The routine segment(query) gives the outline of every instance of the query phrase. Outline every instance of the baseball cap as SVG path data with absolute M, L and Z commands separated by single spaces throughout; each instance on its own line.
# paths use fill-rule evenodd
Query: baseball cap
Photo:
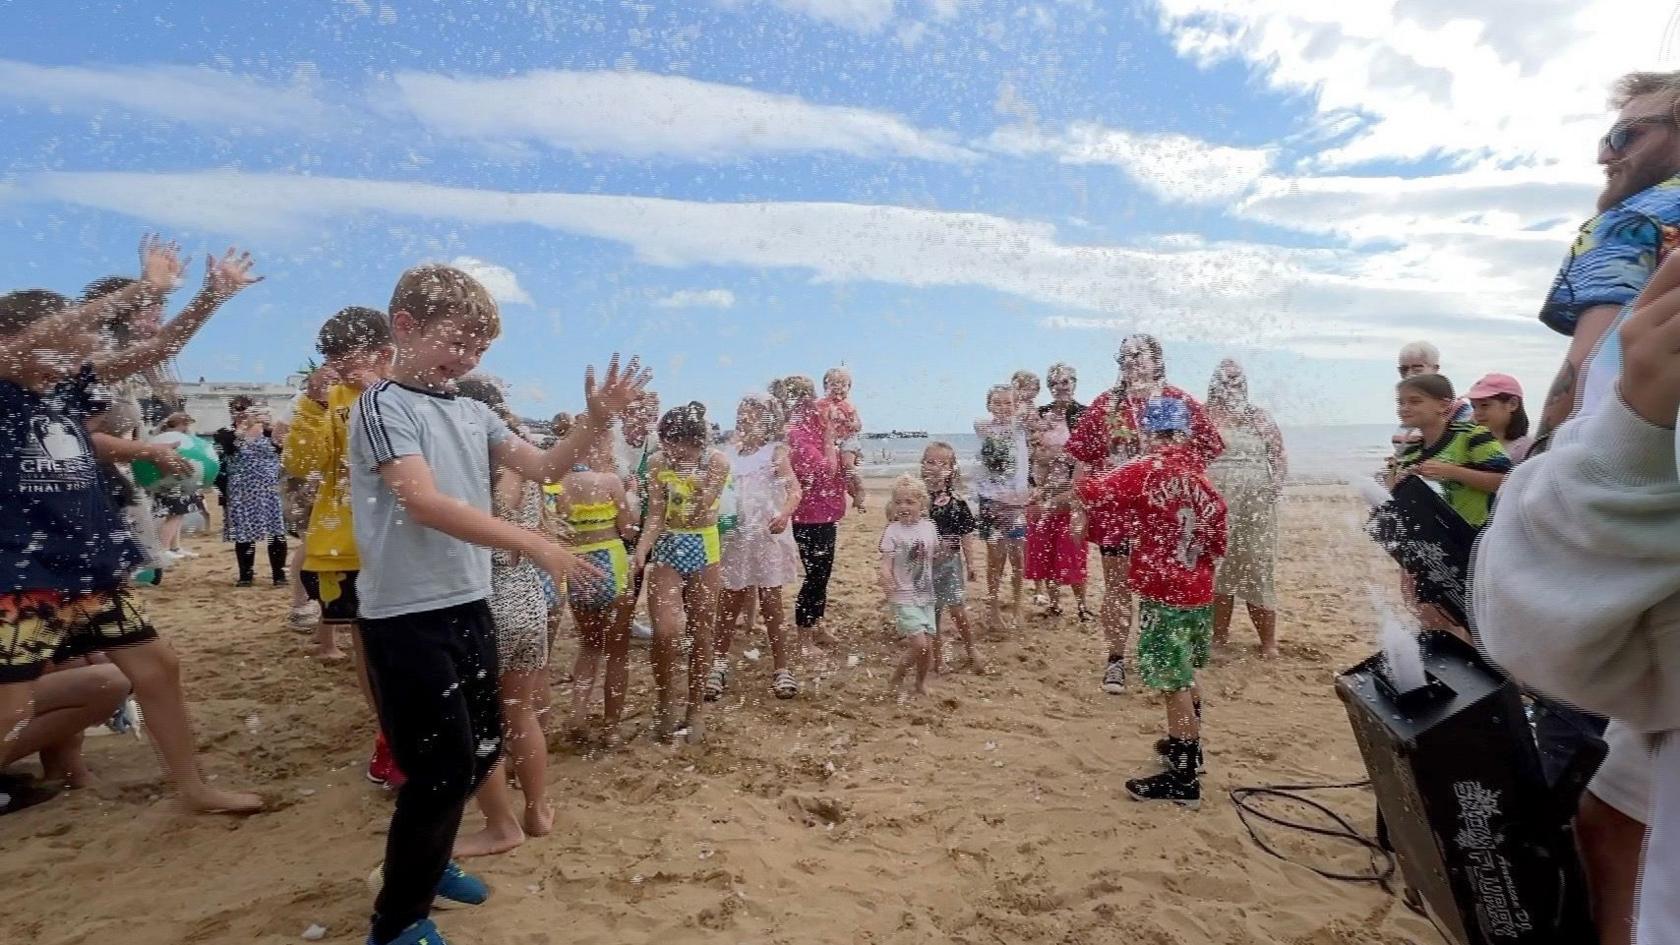
M 1181 398 L 1171 397 L 1155 397 L 1148 400 L 1143 413 L 1142 424 L 1146 432 L 1152 433 L 1177 432 L 1188 431 L 1190 424 L 1190 413 L 1188 405 Z
M 1521 387 L 1517 380 L 1510 375 L 1499 373 L 1492 373 L 1483 377 L 1470 387 L 1465 396 L 1470 399 L 1479 399 L 1505 395 L 1522 398 L 1523 394 Z

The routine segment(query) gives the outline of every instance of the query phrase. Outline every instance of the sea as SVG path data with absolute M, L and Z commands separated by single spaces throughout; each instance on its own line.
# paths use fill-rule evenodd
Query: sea
M 1282 426 L 1290 469 L 1289 482 L 1296 484 L 1341 484 L 1368 477 L 1382 468 L 1391 451 L 1395 424 L 1304 426 Z M 899 437 L 864 440 L 863 475 L 884 477 L 918 472 L 921 453 L 930 442 L 941 441 L 951 444 L 961 458 L 966 474 L 973 475 L 980 439 L 972 431 L 965 433 L 934 434 L 924 437 Z

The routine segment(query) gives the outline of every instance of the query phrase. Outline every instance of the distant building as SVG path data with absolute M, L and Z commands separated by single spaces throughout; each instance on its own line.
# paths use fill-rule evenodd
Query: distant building
M 179 382 L 177 392 L 183 403 L 182 409 L 196 419 L 196 431 L 205 435 L 229 423 L 228 402 L 233 397 L 242 395 L 250 398 L 260 407 L 266 407 L 276 420 L 290 420 L 294 398 L 302 388 L 301 377 L 293 376 L 284 383 L 228 381 L 207 381 L 201 378 L 196 382 Z

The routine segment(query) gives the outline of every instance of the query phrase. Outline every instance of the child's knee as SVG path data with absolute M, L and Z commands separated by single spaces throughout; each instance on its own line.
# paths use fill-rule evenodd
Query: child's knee
M 158 641 L 154 641 L 140 650 L 137 659 L 131 660 L 123 672 L 136 691 L 154 690 L 162 688 L 179 688 L 181 680 L 179 655 L 171 647 Z

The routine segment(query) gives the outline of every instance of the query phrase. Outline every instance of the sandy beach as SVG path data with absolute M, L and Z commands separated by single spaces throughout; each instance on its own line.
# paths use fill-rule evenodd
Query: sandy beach
M 483 945 L 755 943 L 1265 945 L 1436 943 L 1432 928 L 1375 886 L 1334 882 L 1257 849 L 1225 794 L 1235 786 L 1361 779 L 1364 772 L 1331 678 L 1376 648 L 1367 584 L 1392 584 L 1387 560 L 1354 530 L 1361 506 L 1344 488 L 1295 487 L 1284 501 L 1279 573 L 1283 658 L 1267 664 L 1253 659 L 1253 630 L 1239 616 L 1230 648 L 1206 674 L 1208 773 L 1200 812 L 1130 802 L 1121 781 L 1151 769 L 1162 709 L 1138 689 L 1118 698 L 1099 691 L 1100 631 L 1070 615 L 984 636 L 991 674 L 943 676 L 927 699 L 900 707 L 885 692 L 893 653 L 872 571 L 882 502 L 843 523 L 831 614 L 844 647 L 800 669 L 805 694 L 790 703 L 770 698 L 768 661 L 739 663 L 703 755 L 637 738 L 620 752 L 587 756 L 556 741 L 550 768 L 557 830 L 504 856 L 470 861 L 495 889 L 486 907 L 441 917 L 452 940 Z M 234 589 L 232 550 L 200 535 L 190 545 L 203 554 L 142 595 L 155 622 L 180 650 L 207 766 L 224 782 L 261 789 L 273 809 L 247 819 L 180 815 L 170 804 L 149 747 L 129 736 L 89 738 L 88 755 L 100 784 L 0 821 L 0 943 L 166 945 L 297 942 L 312 923 L 327 928 L 326 942 L 362 942 L 371 899 L 363 878 L 380 858 L 391 799 L 362 778 L 373 727 L 346 665 L 322 666 L 304 656 L 305 637 L 284 628 L 285 589 Z M 1277 847 L 1327 867 L 1363 868 L 1363 853 L 1298 834 L 1271 833 Z M 645 721 L 651 694 L 645 647 L 633 651 L 632 722 Z M 1368 791 L 1339 791 L 1324 798 L 1370 831 L 1374 804 Z M 564 679 L 573 645 L 558 644 L 553 677 Z M 760 636 L 737 646 L 767 650 Z

